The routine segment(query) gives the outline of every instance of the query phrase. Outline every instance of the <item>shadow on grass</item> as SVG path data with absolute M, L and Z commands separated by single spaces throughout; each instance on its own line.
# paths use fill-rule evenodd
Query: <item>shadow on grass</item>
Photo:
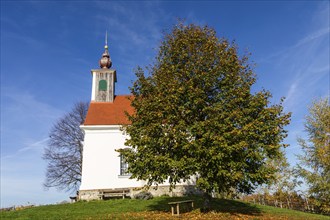
M 232 215 L 245 214 L 243 215 L 260 216 L 261 214 L 261 210 L 255 206 L 251 204 L 246 203 L 234 200 L 221 199 L 213 198 L 210 203 L 211 205 L 210 212 L 223 213 L 229 213 Z M 198 209 L 201 210 L 203 209 L 203 198 L 195 196 L 191 196 L 187 197 L 161 197 L 157 199 L 158 200 L 148 206 L 148 210 L 152 211 L 156 211 L 171 212 L 170 205 L 167 204 L 170 202 L 188 200 L 194 200 L 194 210 Z M 180 213 L 184 213 L 192 210 L 187 205 L 180 206 Z

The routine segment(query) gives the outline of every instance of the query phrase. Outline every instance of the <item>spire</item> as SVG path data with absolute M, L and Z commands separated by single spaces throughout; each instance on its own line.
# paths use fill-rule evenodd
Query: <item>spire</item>
M 107 42 L 108 38 L 107 40 L 108 37 L 107 36 L 107 31 L 106 30 L 105 41 L 105 47 L 107 50 L 108 47 Z
M 99 62 L 101 68 L 106 69 L 104 68 L 109 69 L 111 67 L 112 63 L 109 52 L 108 51 L 108 46 L 107 41 L 108 35 L 107 37 L 107 32 L 106 30 L 105 41 L 105 47 L 104 45 L 105 50 L 103 54 L 102 53 L 102 57 Z

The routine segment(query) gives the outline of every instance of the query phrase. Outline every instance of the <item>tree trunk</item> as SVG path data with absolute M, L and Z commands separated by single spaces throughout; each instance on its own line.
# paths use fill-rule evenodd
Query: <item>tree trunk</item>
M 204 192 L 203 197 L 204 202 L 203 207 L 201 210 L 201 212 L 205 213 L 210 211 L 211 209 L 211 201 L 212 197 L 210 193 L 206 192 Z

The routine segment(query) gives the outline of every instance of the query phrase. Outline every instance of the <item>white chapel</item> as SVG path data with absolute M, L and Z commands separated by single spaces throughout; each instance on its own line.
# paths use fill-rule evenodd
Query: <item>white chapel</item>
M 115 95 L 115 84 L 117 80 L 116 70 L 111 68 L 112 64 L 106 41 L 105 50 L 99 62 L 100 69 L 92 69 L 92 85 L 91 100 L 87 115 L 84 124 L 80 126 L 85 135 L 84 141 L 82 167 L 82 176 L 78 199 L 83 200 L 103 199 L 107 196 L 132 196 L 142 190 L 146 182 L 133 179 L 130 179 L 130 175 L 127 171 L 128 165 L 116 150 L 122 148 L 128 148 L 124 144 L 126 139 L 129 138 L 122 129 L 122 125 L 129 125 L 130 123 L 126 116 L 125 111 L 130 114 L 134 113 L 134 109 L 130 106 L 130 95 Z M 179 195 L 189 192 L 194 189 L 193 184 L 183 183 L 178 185 L 174 191 L 169 192 L 169 186 L 165 183 L 156 189 L 152 189 L 148 190 L 155 195 L 170 194 Z

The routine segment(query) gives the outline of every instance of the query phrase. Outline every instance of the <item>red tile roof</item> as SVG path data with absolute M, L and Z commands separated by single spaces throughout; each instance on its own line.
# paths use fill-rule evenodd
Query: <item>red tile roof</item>
M 85 125 L 122 125 L 131 124 L 126 115 L 125 112 L 127 112 L 130 114 L 134 113 L 134 110 L 129 99 L 129 98 L 133 96 L 127 95 L 122 95 L 118 96 L 115 96 L 114 101 L 113 103 L 105 102 L 91 102 L 88 111 L 84 124 Z

